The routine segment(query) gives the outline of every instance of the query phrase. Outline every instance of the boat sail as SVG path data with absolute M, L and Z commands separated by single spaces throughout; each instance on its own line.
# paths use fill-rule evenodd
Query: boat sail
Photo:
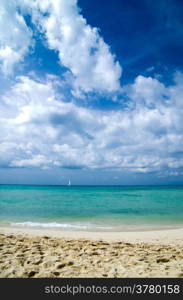
M 69 179 L 68 186 L 71 186 L 71 181 Z

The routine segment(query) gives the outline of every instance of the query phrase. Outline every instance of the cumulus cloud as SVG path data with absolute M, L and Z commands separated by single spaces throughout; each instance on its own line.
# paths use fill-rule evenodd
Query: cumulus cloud
M 27 14 L 31 16 L 33 23 L 37 26 L 37 30 L 41 31 L 45 38 L 47 46 L 58 53 L 60 64 L 68 69 L 73 77 L 71 81 L 73 86 L 73 95 L 80 97 L 86 92 L 114 92 L 120 90 L 120 78 L 122 70 L 119 64 L 116 60 L 109 47 L 100 35 L 98 29 L 90 26 L 80 12 L 76 0 L 25 0 L 9 1 L 3 0 L 0 9 L 0 58 L 2 71 L 6 74 L 10 74 L 13 70 L 15 65 L 23 60 L 29 49 L 32 41 L 32 36 L 31 29 L 27 27 L 23 16 Z
M 179 174 L 183 165 L 183 126 L 181 121 L 183 117 L 183 109 L 180 102 L 182 90 L 183 77 L 181 73 L 177 73 L 175 77 L 175 84 L 171 86 L 162 88 L 162 84 L 149 78 L 141 77 L 140 83 L 148 81 L 152 84 L 147 95 L 157 94 L 154 106 L 149 107 L 146 100 L 140 105 L 116 111 L 106 111 L 80 107 L 71 102 L 66 102 L 65 95 L 58 99 L 57 91 L 53 79 L 48 77 L 45 81 L 36 80 L 29 77 L 18 77 L 15 85 L 3 95 L 0 108 L 1 114 L 0 160 L 2 165 L 13 167 L 39 167 L 43 168 L 56 167 L 91 168 L 108 168 L 127 169 L 136 173 L 156 172 L 161 176 L 165 174 Z M 133 92 L 139 78 L 129 87 Z M 165 92 L 168 101 L 161 102 Z M 132 103 L 139 99 L 131 99 Z
M 13 71 L 16 65 L 22 61 L 32 45 L 32 33 L 30 28 L 28 28 L 22 15 L 18 12 L 17 7 L 15 1 L 1 0 L 0 11 L 0 68 L 2 72 L 6 75 L 10 75 Z
M 74 77 L 73 87 L 75 94 L 79 95 L 79 91 L 89 92 L 93 91 L 112 92 L 119 90 L 120 86 L 119 80 L 121 75 L 121 68 L 118 62 L 115 61 L 115 56 L 111 54 L 110 48 L 104 41 L 100 35 L 98 29 L 90 26 L 80 12 L 76 0 L 58 0 L 52 1 L 47 0 L 43 1 L 36 1 L 37 6 L 42 13 L 38 15 L 35 11 L 35 4 L 33 7 L 33 19 L 35 23 L 37 23 L 45 35 L 47 42 L 49 48 L 57 51 L 59 55 L 60 63 L 69 69 Z M 47 13 L 46 17 L 44 16 L 45 12 Z
M 129 94 L 130 98 L 134 100 L 135 103 L 139 105 L 144 104 L 149 107 L 154 106 L 156 106 L 156 101 L 160 102 L 164 105 L 164 102 L 168 101 L 167 89 L 166 89 L 165 85 L 158 80 L 154 78 L 150 77 L 145 77 L 141 75 L 139 75 L 135 80 L 134 84 L 130 86 L 129 87 Z

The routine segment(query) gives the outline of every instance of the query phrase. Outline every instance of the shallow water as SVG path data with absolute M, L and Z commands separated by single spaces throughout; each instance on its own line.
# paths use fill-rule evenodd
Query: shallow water
M 22 226 L 44 228 L 53 228 L 61 230 L 87 230 L 96 231 L 100 230 L 109 231 L 122 231 L 147 230 L 163 228 L 171 228 L 182 227 L 183 223 L 183 186 L 101 186 L 36 186 L 14 185 L 0 185 L 0 221 L 1 225 Z

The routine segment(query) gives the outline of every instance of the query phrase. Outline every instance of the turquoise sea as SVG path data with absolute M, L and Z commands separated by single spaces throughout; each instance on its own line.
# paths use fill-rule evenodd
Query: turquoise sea
M 60 230 L 77 230 L 100 231 L 117 231 L 154 230 L 162 228 L 175 228 L 183 226 L 183 186 L 37 186 L 15 185 L 0 185 L 0 226 L 9 226 L 41 228 L 52 228 Z

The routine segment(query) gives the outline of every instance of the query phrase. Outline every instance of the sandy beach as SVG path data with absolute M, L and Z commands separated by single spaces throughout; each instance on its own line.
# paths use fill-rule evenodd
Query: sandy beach
M 2 227 L 0 229 L 0 278 L 9 277 L 66 277 L 183 277 L 183 229 L 177 229 L 137 232 L 83 232 L 38 229 Z

